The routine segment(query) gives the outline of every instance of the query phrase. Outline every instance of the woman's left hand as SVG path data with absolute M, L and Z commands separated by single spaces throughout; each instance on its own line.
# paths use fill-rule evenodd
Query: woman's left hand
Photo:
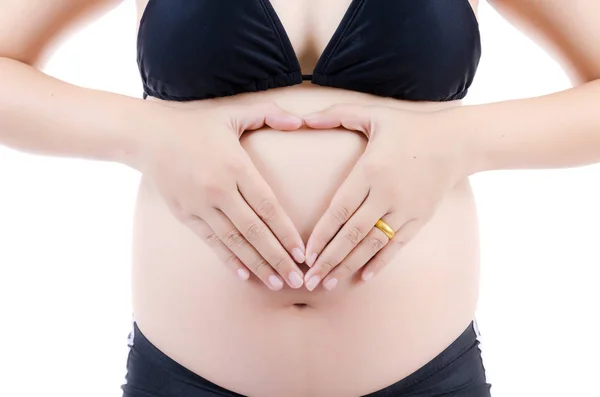
M 432 112 L 416 112 L 378 106 L 336 105 L 323 111 L 304 117 L 307 126 L 316 129 L 327 129 L 339 127 L 362 132 L 369 138 L 366 150 L 334 196 L 328 209 L 318 222 L 307 243 L 306 262 L 311 268 L 305 275 L 306 287 L 312 291 L 322 281 L 325 288 L 331 290 L 337 285 L 338 281 L 350 277 L 362 268 L 362 279 L 366 281 L 388 264 L 396 253 L 417 235 L 419 231 L 432 217 L 445 194 L 455 186 L 460 180 L 469 175 L 469 147 L 466 133 L 451 109 Z M 395 233 L 391 240 L 379 229 L 373 226 L 380 219 L 392 228 Z

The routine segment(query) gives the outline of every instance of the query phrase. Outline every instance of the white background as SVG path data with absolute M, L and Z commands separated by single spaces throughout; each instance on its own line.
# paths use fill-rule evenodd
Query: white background
M 121 396 L 131 312 L 129 281 L 130 238 L 138 174 L 118 164 L 34 156 L 0 148 L 0 396 L 20 397 L 25 396 Z M 481 222 L 482 256 L 482 284 L 478 315 L 484 358 L 494 397 L 567 396 L 600 396 L 594 380 L 600 380 L 600 324 L 598 307 L 600 300 L 600 166 L 563 170 L 492 172 L 472 176 Z M 560 67 L 538 47 L 503 20 L 483 1 L 479 11 L 484 52 L 478 74 L 466 102 L 470 104 L 541 95 L 568 88 L 570 84 Z M 141 85 L 135 62 L 135 5 L 130 0 L 68 41 L 51 60 L 45 72 L 72 83 L 140 97 Z

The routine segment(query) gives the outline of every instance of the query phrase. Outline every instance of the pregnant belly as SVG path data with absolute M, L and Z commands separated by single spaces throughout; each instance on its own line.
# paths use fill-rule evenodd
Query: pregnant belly
M 446 197 L 431 220 L 413 241 L 400 252 L 388 267 L 367 283 L 345 281 L 330 292 L 320 288 L 312 292 L 288 288 L 274 293 L 256 279 L 242 282 L 216 258 L 210 248 L 173 217 L 150 182 L 141 178 L 134 228 L 132 291 L 135 317 L 141 330 L 160 349 L 176 361 L 214 383 L 241 394 L 255 396 L 356 396 L 375 391 L 400 380 L 437 355 L 459 335 L 473 318 L 477 300 L 479 270 L 476 213 L 468 180 L 460 182 Z M 305 241 L 336 190 L 364 150 L 367 142 L 362 135 L 347 130 L 282 132 L 265 129 L 243 135 L 242 144 L 293 220 Z

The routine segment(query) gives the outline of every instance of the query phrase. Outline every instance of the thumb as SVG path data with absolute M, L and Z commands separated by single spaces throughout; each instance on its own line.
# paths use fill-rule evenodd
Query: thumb
M 318 112 L 307 115 L 303 117 L 304 121 L 308 127 L 316 129 L 328 129 L 340 127 L 361 132 L 368 136 L 369 131 L 371 130 L 372 118 L 372 113 L 370 108 L 365 106 L 344 104 L 337 104 Z
M 267 126 L 279 130 L 296 130 L 302 126 L 302 119 L 284 110 L 274 103 L 262 103 L 247 106 L 241 105 L 234 113 L 231 117 L 232 123 L 240 135 L 245 131 L 250 130 L 255 130 Z

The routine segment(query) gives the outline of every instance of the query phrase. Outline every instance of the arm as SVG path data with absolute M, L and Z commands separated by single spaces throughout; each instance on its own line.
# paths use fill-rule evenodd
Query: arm
M 256 169 L 238 141 L 243 131 L 267 126 L 282 130 L 294 130 L 302 125 L 301 121 L 274 105 L 234 106 L 188 111 L 153 102 L 71 85 L 40 72 L 37 68 L 52 44 L 70 28 L 120 2 L 113 0 L 0 0 L 0 135 L 0 144 L 31 153 L 121 162 L 141 172 L 154 183 L 173 215 L 212 248 L 219 258 L 245 281 L 252 272 L 270 288 L 276 290 L 283 288 L 285 279 L 293 289 L 302 286 L 302 274 L 291 256 L 302 263 L 304 248 L 301 237 L 270 188 Z
M 152 108 L 162 108 L 162 105 L 111 93 L 78 87 L 51 77 L 38 70 L 54 45 L 79 25 L 120 2 L 113 0 L 0 0 L 0 88 L 0 144 L 19 150 L 39 154 L 85 158 L 106 161 L 130 162 L 149 114 L 153 114 Z
M 534 98 L 522 99 L 451 109 L 448 113 L 466 129 L 472 162 L 470 166 L 470 173 L 492 170 L 513 169 L 572 167 L 587 165 L 600 162 L 600 29 L 597 18 L 600 13 L 600 2 L 593 0 L 583 0 L 576 2 L 557 0 L 534 1 L 528 0 L 494 0 L 493 5 L 515 25 L 535 38 L 559 60 L 570 77 L 574 87 L 564 91 Z
M 363 132 L 370 138 L 367 148 L 332 200 L 326 214 L 320 219 L 307 244 L 307 262 L 311 268 L 305 278 L 307 288 L 312 290 L 322 280 L 326 289 L 334 288 L 338 280 L 349 278 L 360 269 L 365 282 L 388 264 L 396 253 L 413 239 L 434 214 L 443 197 L 466 176 L 488 170 L 531 168 L 572 167 L 600 162 L 600 79 L 600 42 L 600 32 L 595 17 L 600 14 L 600 3 L 596 0 L 580 0 L 576 2 L 561 0 L 495 0 L 496 7 L 514 23 L 545 44 L 559 58 L 576 87 L 559 93 L 535 98 L 453 108 L 427 114 L 380 107 L 336 106 L 314 115 L 305 116 L 306 123 L 313 128 L 332 128 L 342 125 L 346 128 Z M 378 220 L 383 221 L 392 230 L 376 228 Z

